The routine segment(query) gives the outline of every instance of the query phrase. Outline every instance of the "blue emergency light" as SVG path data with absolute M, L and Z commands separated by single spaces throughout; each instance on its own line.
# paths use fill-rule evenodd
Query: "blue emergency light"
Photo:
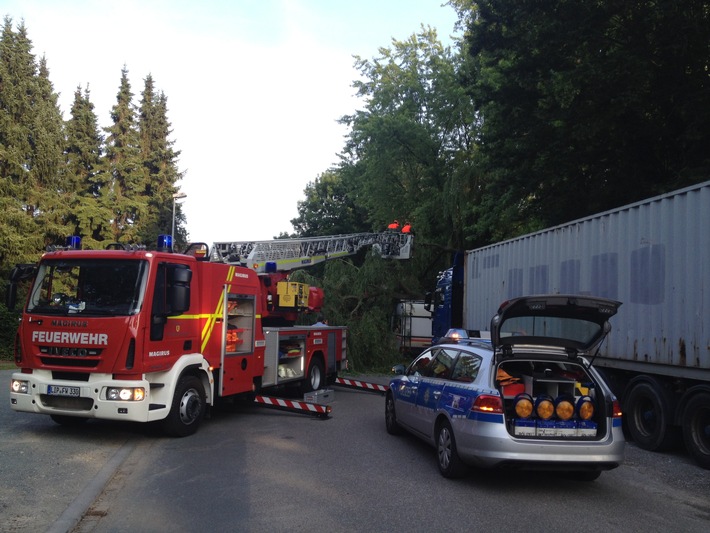
M 81 237 L 77 236 L 69 236 L 67 237 L 66 238 L 65 245 L 67 249 L 81 250 Z
M 158 235 L 158 241 L 157 245 L 158 251 L 172 251 L 172 235 Z

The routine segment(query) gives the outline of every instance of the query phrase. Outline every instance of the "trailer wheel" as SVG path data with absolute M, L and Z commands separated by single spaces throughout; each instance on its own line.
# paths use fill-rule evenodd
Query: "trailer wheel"
M 323 364 L 318 357 L 313 357 L 309 366 L 307 373 L 302 385 L 302 392 L 306 393 L 318 390 L 322 387 L 324 380 L 324 373 Z
M 394 399 L 392 393 L 388 392 L 386 397 L 385 406 L 385 420 L 386 428 L 387 432 L 391 435 L 399 435 L 402 433 L 402 429 L 397 421 Z
M 673 447 L 677 440 L 677 434 L 672 424 L 673 411 L 672 406 L 672 400 L 670 396 L 659 382 L 643 380 L 633 385 L 626 398 L 625 405 L 625 414 L 628 430 L 633 440 L 640 448 L 650 451 L 663 451 Z
M 684 411 L 682 423 L 684 442 L 688 452 L 697 462 L 700 466 L 706 469 L 710 469 L 710 393 L 703 392 L 694 395 L 688 402 Z
M 197 431 L 206 411 L 206 398 L 202 381 L 196 376 L 187 375 L 180 378 L 177 385 L 168 417 L 164 420 L 162 426 L 164 431 L 169 435 L 177 437 L 183 437 L 191 435 Z
M 458 478 L 464 476 L 467 472 L 467 468 L 461 460 L 458 454 L 455 438 L 451 425 L 446 419 L 438 424 L 436 432 L 436 444 L 437 458 L 439 470 L 442 475 L 447 478 Z

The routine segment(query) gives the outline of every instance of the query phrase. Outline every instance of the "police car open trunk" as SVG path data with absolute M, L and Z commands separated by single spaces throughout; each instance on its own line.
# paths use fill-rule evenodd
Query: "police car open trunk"
M 619 408 L 601 377 L 590 365 L 595 352 L 611 329 L 608 319 L 614 315 L 621 303 L 601 298 L 560 295 L 544 295 L 519 298 L 503 303 L 491 322 L 491 338 L 496 356 L 496 383 L 503 397 L 507 429 L 512 436 L 523 438 L 589 440 L 601 439 L 608 433 L 607 423 Z

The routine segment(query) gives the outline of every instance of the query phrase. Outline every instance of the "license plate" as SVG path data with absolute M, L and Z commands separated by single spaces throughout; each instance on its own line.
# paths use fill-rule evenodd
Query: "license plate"
M 47 390 L 48 395 L 62 396 L 79 397 L 80 395 L 80 388 L 78 387 L 65 386 L 49 385 Z

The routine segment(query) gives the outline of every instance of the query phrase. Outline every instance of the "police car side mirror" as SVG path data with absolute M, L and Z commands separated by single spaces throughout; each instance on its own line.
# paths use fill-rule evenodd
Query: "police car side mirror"
M 392 367 L 392 372 L 396 375 L 403 375 L 405 371 L 405 366 L 402 364 L 398 364 Z

